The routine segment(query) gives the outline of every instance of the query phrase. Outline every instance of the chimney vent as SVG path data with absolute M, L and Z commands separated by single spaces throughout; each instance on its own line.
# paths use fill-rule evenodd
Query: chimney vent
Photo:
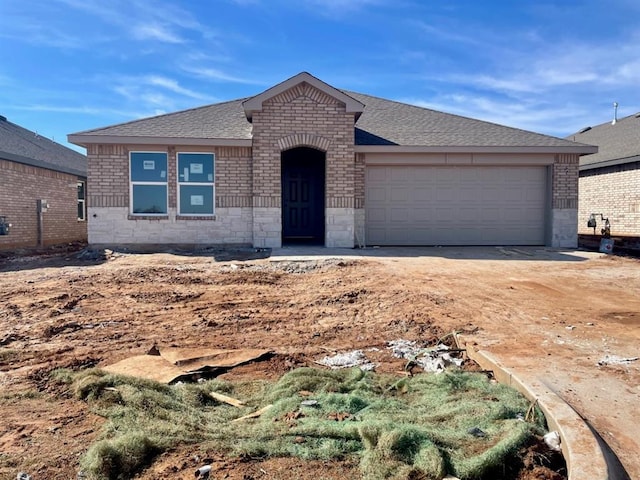
M 613 103 L 614 111 L 614 117 L 611 123 L 611 125 L 615 125 L 617 122 L 617 115 L 618 103 L 616 102 Z

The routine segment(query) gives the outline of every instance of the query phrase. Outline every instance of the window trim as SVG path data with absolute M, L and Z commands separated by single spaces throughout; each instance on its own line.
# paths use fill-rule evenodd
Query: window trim
M 129 151 L 129 215 L 136 217 L 167 217 L 169 213 L 169 180 L 168 176 L 169 160 L 169 156 L 167 151 L 141 151 L 138 150 L 134 151 Z M 166 158 L 166 180 L 162 182 L 134 181 L 132 178 L 132 154 L 136 154 L 141 153 L 164 154 Z M 166 202 L 166 211 L 162 213 L 147 213 L 149 212 L 137 213 L 134 212 L 134 200 L 133 189 L 134 185 L 165 186 Z
M 176 163 L 177 205 L 177 215 L 181 217 L 215 217 L 216 211 L 215 201 L 216 185 L 216 156 L 214 152 L 196 151 L 181 151 L 176 153 Z M 212 159 L 212 168 L 213 182 L 180 182 L 180 154 L 206 155 L 210 155 Z M 208 186 L 212 188 L 212 198 L 211 213 L 182 213 L 180 204 L 181 198 L 181 188 L 183 185 L 188 186 Z
M 77 220 L 83 222 L 87 220 L 87 216 L 86 199 L 87 195 L 86 186 L 87 183 L 86 180 L 77 180 L 76 187 L 83 186 L 83 198 L 77 198 L 77 206 L 82 205 L 82 217 L 78 217 Z

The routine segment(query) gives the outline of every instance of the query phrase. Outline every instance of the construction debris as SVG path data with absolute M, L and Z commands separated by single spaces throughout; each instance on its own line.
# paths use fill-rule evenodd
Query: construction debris
M 228 404 L 239 408 L 246 405 L 245 403 L 237 399 L 215 392 L 209 392 L 208 395 L 212 398 L 220 402 Z
M 362 371 L 373 371 L 376 365 L 368 360 L 365 355 L 361 350 L 352 350 L 354 351 L 324 357 L 324 358 L 316 362 L 321 365 L 327 366 L 333 369 L 338 369 L 354 367 L 358 366 Z
M 154 346 L 148 354 L 131 357 L 105 367 L 102 369 L 110 373 L 126 375 L 157 381 L 163 383 L 171 384 L 178 381 L 192 379 L 200 375 L 211 376 L 237 366 L 264 358 L 271 354 L 271 350 L 259 349 L 241 349 L 229 350 L 198 348 L 164 348 L 160 350 Z
M 414 341 L 400 339 L 394 341 L 388 342 L 388 348 L 391 349 L 394 357 L 407 359 L 409 363 L 416 364 L 428 372 L 440 373 L 452 366 L 461 367 L 463 363 L 463 359 L 452 356 L 453 354 L 462 352 L 462 349 L 451 349 L 447 346 L 443 344 L 439 344 L 434 347 L 426 348 L 421 347 Z
M 637 361 L 640 357 L 621 357 L 616 355 L 612 355 L 606 354 L 602 359 L 598 361 L 597 366 L 612 365 L 626 365 L 631 363 Z
M 259 417 L 273 407 L 273 406 L 274 405 L 270 404 L 254 412 L 232 420 L 232 422 L 237 422 L 242 421 L 248 419 L 257 418 Z
M 554 431 L 544 434 L 543 439 L 547 446 L 552 450 L 560 452 L 561 450 L 560 444 L 561 442 L 560 436 L 558 432 Z

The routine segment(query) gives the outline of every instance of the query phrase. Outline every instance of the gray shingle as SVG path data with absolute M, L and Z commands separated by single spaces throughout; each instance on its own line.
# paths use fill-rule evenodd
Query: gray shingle
M 388 145 L 442 147 L 565 147 L 576 145 L 566 140 L 482 121 L 427 109 L 354 92 L 343 92 L 364 104 L 364 111 L 356 123 L 355 136 L 357 145 Z M 192 139 L 251 139 L 251 125 L 245 117 L 242 105 L 246 98 L 134 121 L 113 126 L 80 132 L 73 135 L 166 137 Z
M 86 177 L 87 173 L 87 157 L 82 154 L 29 130 L 0 117 L 0 158 L 58 171 Z
M 441 112 L 354 92 L 344 92 L 367 105 L 356 126 L 364 132 L 374 136 L 368 139 L 362 132 L 358 137 L 365 142 L 372 141 L 377 145 L 390 144 L 412 146 L 425 146 L 436 147 L 441 146 L 474 147 L 511 146 L 515 147 L 528 146 L 569 146 L 574 144 L 565 140 L 554 137 L 451 114 Z
M 133 121 L 106 127 L 80 132 L 74 135 L 92 135 L 146 137 L 163 137 L 211 139 L 251 139 L 251 125 L 246 119 L 242 105 L 243 99 L 230 101 Z
M 581 167 L 586 166 L 591 166 L 606 162 L 619 161 L 615 163 L 623 163 L 637 161 L 640 159 L 640 128 L 640 114 L 635 114 L 618 120 L 614 126 L 609 122 L 597 126 L 587 130 L 582 133 L 578 132 L 565 138 L 574 141 L 596 145 L 599 147 L 598 153 L 582 156 L 580 160 Z

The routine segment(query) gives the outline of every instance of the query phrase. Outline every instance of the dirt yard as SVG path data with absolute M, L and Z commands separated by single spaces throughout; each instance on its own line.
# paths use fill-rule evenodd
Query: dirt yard
M 638 357 L 640 329 L 640 260 L 588 253 L 554 252 L 541 249 L 433 249 L 311 250 L 281 249 L 268 258 L 260 252 L 202 252 L 198 255 L 109 253 L 105 258 L 78 258 L 77 252 L 22 258 L 0 257 L 0 478 L 14 478 L 19 471 L 29 472 L 35 480 L 76 478 L 79 457 L 97 436 L 103 420 L 61 388 L 48 383 L 48 372 L 57 367 L 104 366 L 157 347 L 270 348 L 276 353 L 272 358 L 232 369 L 223 378 L 274 378 L 298 366 L 311 365 L 329 353 L 377 347 L 382 351 L 369 354 L 383 372 L 402 370 L 403 361 L 392 361 L 384 353 L 385 342 L 398 339 L 433 341 L 455 329 L 500 358 L 506 365 L 535 372 L 594 426 L 617 454 L 632 478 L 640 478 L 640 360 L 620 364 L 619 359 Z M 347 463 L 306 462 L 292 460 L 232 461 L 219 454 L 185 447 L 162 455 L 140 478 L 193 478 L 193 471 L 207 461 L 214 465 L 214 478 L 246 479 L 301 478 L 352 478 L 357 469 Z

